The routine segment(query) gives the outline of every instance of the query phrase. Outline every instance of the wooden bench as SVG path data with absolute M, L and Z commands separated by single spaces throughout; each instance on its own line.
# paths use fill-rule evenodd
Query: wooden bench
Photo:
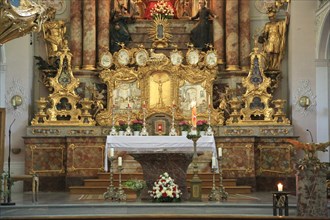
M 13 182 L 18 181 L 32 181 L 32 201 L 33 203 L 38 202 L 39 183 L 39 177 L 36 175 L 14 175 L 16 176 L 11 176 L 11 178 Z M 7 180 L 5 177 L 4 182 L 4 186 L 7 186 Z

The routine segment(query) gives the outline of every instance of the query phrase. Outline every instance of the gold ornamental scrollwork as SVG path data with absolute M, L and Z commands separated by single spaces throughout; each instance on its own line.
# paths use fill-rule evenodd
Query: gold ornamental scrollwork
M 175 120 L 185 120 L 190 121 L 191 116 L 187 114 L 191 110 L 183 107 L 184 103 L 188 106 L 192 96 L 200 98 L 196 101 L 200 106 L 197 117 L 200 119 L 208 119 L 207 105 L 208 97 L 212 97 L 213 82 L 216 77 L 216 66 L 208 65 L 204 61 L 205 53 L 199 51 L 191 47 L 190 50 L 197 51 L 198 57 L 197 65 L 186 64 L 182 64 L 181 53 L 175 48 L 171 53 L 171 58 L 167 57 L 165 54 L 156 52 L 154 49 L 147 50 L 141 45 L 137 48 L 128 49 L 123 47 L 120 51 L 124 51 L 122 60 L 127 60 L 120 64 L 116 64 L 115 68 L 102 70 L 99 75 L 102 80 L 107 86 L 107 92 L 108 96 L 107 103 L 107 108 L 103 110 L 96 115 L 96 120 L 99 125 L 108 126 L 112 125 L 112 117 L 117 125 L 119 120 L 127 121 L 127 108 L 130 104 L 131 115 L 131 119 L 138 118 L 142 119 L 142 103 L 146 103 L 146 119 L 158 113 L 171 115 L 171 109 L 173 104 L 179 107 L 175 109 Z M 209 103 L 211 107 L 211 121 L 216 125 L 222 125 L 224 121 L 223 111 L 218 109 L 214 109 L 212 103 Z M 115 62 L 120 62 L 119 53 L 115 53 L 114 58 Z M 130 65 L 122 65 L 129 61 Z M 195 93 L 186 93 L 195 90 Z M 216 59 L 218 57 L 210 56 Z

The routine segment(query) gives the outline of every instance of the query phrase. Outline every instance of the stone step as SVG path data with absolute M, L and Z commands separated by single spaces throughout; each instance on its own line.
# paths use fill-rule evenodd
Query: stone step
M 108 179 L 87 179 L 85 180 L 84 181 L 84 186 L 109 186 L 110 182 L 110 180 Z M 223 185 L 226 186 L 236 186 L 236 180 L 234 179 L 224 179 L 223 181 Z M 213 185 L 213 181 L 209 179 L 205 180 L 202 180 L 202 184 L 203 188 L 205 186 L 211 187 Z M 114 179 L 113 184 L 116 186 L 118 186 L 118 179 Z M 219 184 L 219 180 L 218 180 L 215 181 L 217 187 Z M 188 180 L 186 185 L 190 184 L 190 180 Z M 129 179 L 124 179 L 126 180 L 121 180 L 124 182 Z
M 70 193 L 75 194 L 102 194 L 107 191 L 107 187 L 101 186 L 72 186 L 74 187 L 70 187 Z M 251 193 L 251 187 L 249 186 L 227 186 L 224 190 L 230 194 L 247 194 Z M 203 194 L 207 194 L 211 192 L 212 187 L 202 187 L 202 192 Z M 126 194 L 135 194 L 135 192 L 133 190 L 123 187 L 125 191 Z M 189 193 L 190 187 L 191 186 L 187 186 Z

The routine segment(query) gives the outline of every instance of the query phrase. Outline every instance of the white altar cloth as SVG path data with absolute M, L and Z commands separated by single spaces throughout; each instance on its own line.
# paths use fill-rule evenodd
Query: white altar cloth
M 108 168 L 108 156 L 109 148 L 113 147 L 115 151 L 117 150 L 137 153 L 139 152 L 144 153 L 171 152 L 175 153 L 186 152 L 193 152 L 194 148 L 193 145 L 193 141 L 184 136 L 107 136 L 105 151 L 105 159 L 104 163 L 105 167 L 104 167 L 106 172 Z M 212 151 L 214 156 L 218 155 L 217 154 L 214 136 L 203 136 L 198 139 L 196 147 L 197 152 Z

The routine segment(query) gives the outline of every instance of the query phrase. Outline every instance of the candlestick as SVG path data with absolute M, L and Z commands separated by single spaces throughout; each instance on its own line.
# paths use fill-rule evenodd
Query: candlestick
M 111 156 L 109 158 L 109 162 L 110 170 L 109 168 L 110 174 L 110 183 L 108 187 L 107 188 L 107 193 L 106 191 L 103 195 L 104 199 L 111 199 L 111 201 L 112 201 L 116 200 L 117 196 L 117 193 L 115 188 L 113 184 L 113 162 L 115 159 L 115 158 Z M 111 149 L 110 151 L 110 155 L 111 155 Z
M 222 156 L 219 155 L 223 155 L 222 154 L 222 148 L 219 148 L 218 147 L 218 154 L 219 152 L 218 159 L 219 175 L 219 200 L 227 200 L 228 196 L 228 194 L 225 190 L 225 188 L 223 186 L 223 178 L 222 174 L 223 176 L 222 167 Z M 221 149 L 220 151 L 219 149 L 220 149 Z
M 170 136 L 177 136 L 177 133 L 175 129 L 175 116 L 174 118 L 175 114 L 175 110 L 176 108 L 174 102 L 174 101 L 173 99 L 172 106 L 172 120 L 171 129 L 169 135 Z
M 119 168 L 118 169 L 119 175 L 118 173 L 119 179 L 119 183 L 117 195 L 116 199 L 119 201 L 125 201 L 127 196 L 126 195 L 122 187 L 122 176 L 121 178 L 122 171 L 123 169 L 121 165 L 117 167 Z M 119 162 L 119 158 L 121 158 L 120 156 L 118 159 L 118 164 Z
M 210 98 L 210 94 L 208 97 L 208 105 L 210 108 L 211 103 Z
M 220 146 L 218 149 L 218 156 L 221 157 L 222 155 L 222 148 Z
M 118 166 L 122 166 L 122 157 L 118 157 Z
M 219 190 L 216 188 L 215 183 L 215 174 L 217 169 L 212 167 L 211 170 L 213 179 L 212 177 L 212 188 L 211 192 L 210 192 L 208 197 L 209 199 L 209 201 L 215 201 L 219 200 Z M 213 158 L 212 156 L 212 160 L 213 162 Z
M 283 190 L 283 184 L 282 183 L 278 183 L 277 185 L 279 193 L 280 192 L 284 191 Z
M 212 168 L 215 168 L 216 166 L 216 160 L 215 156 L 212 156 Z
M 113 103 L 112 112 L 112 126 L 110 134 L 110 136 L 117 136 L 118 134 L 115 127 L 115 123 L 114 114 L 115 116 L 114 110 L 115 106 Z
M 143 126 L 142 130 L 140 134 L 142 136 L 148 136 L 148 133 L 146 127 L 146 118 L 145 120 L 146 116 L 146 103 L 144 100 L 143 107 Z
M 208 136 L 213 136 L 214 134 L 212 130 L 211 123 L 211 110 L 210 105 L 209 103 L 208 110 L 208 126 L 206 134 Z M 210 95 L 209 98 L 210 100 Z

